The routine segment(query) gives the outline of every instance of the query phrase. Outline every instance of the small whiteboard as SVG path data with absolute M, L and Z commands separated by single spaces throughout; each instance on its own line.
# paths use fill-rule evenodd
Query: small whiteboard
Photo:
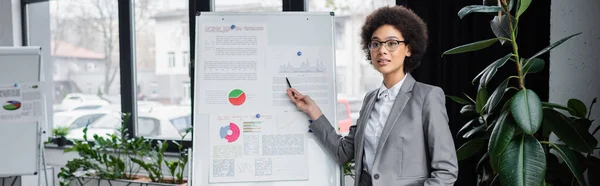
M 205 186 L 338 186 L 342 184 L 341 166 L 334 160 L 333 156 L 309 130 L 310 117 L 299 111 L 286 95 L 286 77 L 293 87 L 311 96 L 319 105 L 324 115 L 332 121 L 336 121 L 335 60 L 334 14 L 327 12 L 319 13 L 309 12 L 244 13 L 202 12 L 196 19 L 196 51 L 195 66 L 193 151 L 192 168 L 194 185 Z M 332 122 L 333 127 L 337 129 L 337 122 Z
M 0 47 L 0 85 L 5 84 L 11 84 L 25 82 L 40 82 L 41 51 L 40 47 Z
M 32 175 L 37 173 L 39 165 L 41 141 L 40 135 L 42 126 L 47 123 L 46 102 L 43 81 L 41 74 L 41 47 L 0 47 L 0 160 L 0 176 L 9 176 Z
M 37 171 L 39 160 L 40 138 L 38 134 L 40 129 L 38 122 L 34 121 L 29 122 L 4 122 L 0 124 L 0 148 L 2 149 L 0 152 L 0 177 L 22 175 L 32 175 L 38 172 Z

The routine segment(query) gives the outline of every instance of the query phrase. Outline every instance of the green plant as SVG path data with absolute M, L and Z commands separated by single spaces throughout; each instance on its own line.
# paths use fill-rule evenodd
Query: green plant
M 53 131 L 53 135 L 56 137 L 63 137 L 67 136 L 69 132 L 69 128 L 67 127 L 56 127 L 51 131 Z
M 177 145 L 179 154 L 177 161 L 170 162 L 166 163 L 169 168 L 171 175 L 174 179 L 173 178 L 173 183 L 175 183 L 179 184 L 184 183 L 183 176 L 184 171 L 189 159 L 189 152 L 187 149 L 183 149 L 183 145 L 181 144 L 187 135 L 191 132 L 192 132 L 193 128 L 188 128 L 185 132 L 185 134 L 181 136 L 180 143 L 177 143 L 176 141 L 172 141 Z
M 83 176 L 97 177 L 104 179 L 134 179 L 136 174 L 140 172 L 140 167 L 135 164 L 131 159 L 146 156 L 150 150 L 150 145 L 143 137 L 139 138 L 128 139 L 128 134 L 126 126 L 130 118 L 130 114 L 122 114 L 122 124 L 116 134 L 108 134 L 107 139 L 97 135 L 93 136 L 93 144 L 89 143 L 87 133 L 88 125 L 83 129 L 84 135 L 82 140 L 73 140 L 73 147 L 65 149 L 65 153 L 73 151 L 78 153 L 80 157 L 69 161 L 65 167 L 61 168 L 59 175 L 61 185 L 68 185 L 76 175 Z M 77 172 L 83 172 L 80 174 Z
M 169 145 L 164 141 L 157 141 L 157 146 L 150 151 L 149 157 L 151 161 L 148 164 L 141 159 L 133 158 L 131 160 L 139 165 L 148 172 L 149 176 L 148 177 L 154 182 L 164 183 L 168 182 L 172 183 L 179 184 L 185 183 L 183 178 L 184 170 L 189 158 L 188 155 L 188 151 L 184 149 L 181 143 L 187 135 L 191 132 L 192 128 L 187 129 L 185 134 L 181 136 L 180 142 L 173 140 L 172 143 L 176 144 L 178 148 L 179 155 L 176 161 L 169 161 L 164 158 L 164 154 Z M 169 181 L 166 180 L 162 170 L 163 164 L 167 167 L 172 179 Z
M 347 175 L 353 178 L 354 180 L 355 178 L 355 173 L 353 172 L 355 167 L 355 164 L 354 160 L 352 160 L 344 164 L 343 169 L 344 176 L 345 175 Z
M 164 152 L 165 154 L 167 147 L 168 149 L 168 143 L 164 143 L 163 141 L 157 141 L 158 145 L 154 148 L 151 149 L 148 154 L 151 161 L 150 163 L 147 163 L 142 160 L 144 159 L 138 158 L 131 158 L 131 162 L 132 161 L 137 164 L 142 168 L 147 171 L 149 179 L 153 182 L 157 182 L 162 183 L 164 182 L 164 178 L 162 170 L 163 166 L 164 158 Z
M 554 103 L 542 102 L 534 91 L 526 88 L 525 81 L 526 76 L 541 71 L 545 65 L 545 61 L 537 57 L 546 53 L 571 38 L 582 33 L 574 34 L 557 41 L 530 57 L 520 56 L 517 38 L 519 19 L 527 9 L 532 0 L 500 0 L 496 1 L 484 0 L 484 5 L 472 5 L 464 7 L 457 14 L 461 18 L 471 13 L 485 13 L 495 15 L 490 24 L 492 30 L 496 37 L 456 47 L 444 52 L 443 55 L 468 52 L 480 50 L 499 42 L 512 48 L 512 52 L 493 62 L 473 79 L 472 84 L 478 84 L 478 91 L 475 100 L 465 94 L 468 100 L 453 96 L 447 96 L 457 103 L 464 105 L 460 113 L 471 118 L 460 130 L 459 134 L 464 132 L 463 138 L 471 139 L 457 150 L 458 159 L 463 160 L 478 154 L 483 154 L 476 168 L 478 175 L 478 184 L 485 185 L 492 185 L 499 180 L 502 185 L 521 186 L 545 185 L 547 183 L 556 185 L 571 184 L 587 185 L 583 179 L 583 173 L 592 162 L 597 162 L 591 155 L 598 142 L 592 135 L 599 130 L 595 128 L 593 133 L 588 132 L 592 122 L 589 117 L 589 113 L 585 105 L 577 99 L 569 99 L 567 106 Z M 516 75 L 507 77 L 496 87 L 491 95 L 488 92 L 488 84 L 498 70 L 508 61 L 512 61 L 517 71 Z M 549 137 L 551 133 L 555 134 L 564 145 L 550 142 Z M 562 163 L 558 161 L 558 157 L 562 158 Z M 590 107 L 590 112 L 595 100 Z M 559 111 L 566 111 L 568 114 Z

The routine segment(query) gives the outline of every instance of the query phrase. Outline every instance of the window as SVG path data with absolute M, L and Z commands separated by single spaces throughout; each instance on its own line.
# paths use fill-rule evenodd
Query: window
M 98 119 L 104 116 L 106 114 L 91 114 L 89 115 L 84 115 L 75 120 L 70 124 L 69 128 L 74 129 L 76 129 L 83 128 L 89 124 L 93 123 Z
M 66 126 L 72 128 L 82 128 L 89 123 L 94 122 L 106 114 L 97 108 L 104 106 L 120 113 L 120 102 L 113 102 L 107 101 L 120 96 L 119 32 L 118 0 L 102 0 L 90 1 L 68 0 L 56 1 L 49 1 L 49 15 L 44 22 L 49 22 L 50 31 L 48 40 L 32 39 L 31 45 L 39 46 L 32 41 L 44 41 L 49 42 L 49 51 L 50 55 L 49 62 L 56 69 L 53 74 L 54 99 L 53 126 Z M 38 30 L 34 25 L 29 30 Z
M 181 117 L 170 120 L 171 124 L 175 127 L 180 134 L 182 134 L 186 132 L 186 130 L 192 127 L 191 124 L 191 116 L 184 116 L 186 117 Z
M 103 106 L 99 105 L 86 105 L 88 106 L 83 106 L 77 107 L 74 109 L 72 110 L 94 110 L 99 108 Z
M 283 7 L 282 0 L 246 0 L 242 1 L 238 0 L 216 0 L 215 3 L 215 11 L 239 12 L 281 12 Z
M 186 51 L 184 51 L 182 57 L 183 64 L 181 65 L 184 67 L 189 67 L 189 63 L 190 57 L 188 52 Z
M 86 71 L 89 72 L 95 72 L 97 68 L 97 64 L 95 63 L 87 63 L 86 66 Z
M 348 108 L 345 102 L 338 102 L 337 105 L 337 118 L 336 118 L 338 121 L 343 120 L 345 120 L 349 118 L 348 113 Z
M 335 21 L 336 33 L 335 31 L 336 73 L 336 88 L 338 93 L 338 97 L 363 98 L 365 93 L 381 84 L 382 78 L 366 61 L 364 53 L 361 49 L 360 42 L 360 36 L 361 28 L 367 15 L 378 8 L 386 6 L 394 6 L 397 2 L 393 0 L 308 0 L 308 12 L 328 12 L 333 11 L 336 17 Z M 350 109 L 354 112 L 360 109 L 361 104 L 350 104 Z M 338 113 L 339 118 L 342 113 Z
M 150 118 L 143 117 L 139 117 L 138 121 L 138 125 L 140 128 L 136 131 L 138 132 L 137 135 L 147 137 L 156 137 L 160 135 L 159 130 L 160 132 L 160 125 L 158 120 Z
M 121 124 L 121 119 L 119 115 L 117 114 L 108 114 L 98 119 L 91 124 L 90 124 L 88 128 L 99 129 L 108 129 L 112 131 L 117 131 Z
M 174 52 L 169 52 L 168 55 L 168 59 L 169 67 L 171 67 L 171 68 L 176 66 L 175 61 L 175 56 Z
M 169 119 L 182 116 L 191 112 L 191 98 L 185 82 L 189 86 L 190 41 L 189 30 L 189 0 L 135 0 L 134 4 L 135 10 L 135 30 L 133 31 L 136 43 L 136 72 L 138 77 L 135 83 L 141 87 L 137 93 L 137 104 L 138 116 L 135 134 L 149 138 L 156 138 L 176 140 L 180 138 L 173 126 L 169 123 Z M 138 65 L 144 63 L 149 65 Z
M 347 20 L 345 20 L 349 17 L 343 16 L 337 16 L 335 20 L 335 45 L 336 49 L 344 49 L 346 45 L 345 33 L 345 31 L 346 27 L 345 27 Z

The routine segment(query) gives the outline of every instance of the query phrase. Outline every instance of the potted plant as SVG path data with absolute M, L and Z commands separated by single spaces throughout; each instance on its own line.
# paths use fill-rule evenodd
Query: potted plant
M 62 147 L 66 145 L 67 143 L 66 134 L 67 136 L 69 132 L 69 128 L 67 127 L 57 127 L 53 129 L 53 135 L 55 138 L 55 143 L 60 147 Z
M 188 128 L 185 133 L 185 134 L 181 136 L 180 142 L 175 141 L 173 140 L 172 142 L 177 145 L 179 157 L 174 161 L 169 161 L 164 158 L 164 154 L 169 145 L 166 141 L 158 141 L 157 146 L 150 150 L 149 156 L 150 162 L 146 162 L 140 159 L 132 158 L 132 161 L 139 165 L 141 167 L 148 172 L 148 176 L 146 180 L 156 183 L 168 183 L 182 185 L 187 185 L 187 180 L 183 178 L 185 166 L 187 165 L 189 159 L 188 152 L 181 144 L 181 143 L 185 138 L 192 130 L 192 128 Z M 165 177 L 163 174 L 163 165 L 167 167 L 170 177 Z
M 183 174 L 184 167 L 187 163 L 187 157 L 175 165 L 164 159 L 164 155 L 167 145 L 160 145 L 156 147 L 151 147 L 151 141 L 142 137 L 129 138 L 127 134 L 126 124 L 130 118 L 130 114 L 123 114 L 122 123 L 116 134 L 108 134 L 107 139 L 95 134 L 92 139 L 88 140 L 87 131 L 87 125 L 83 131 L 84 133 L 83 140 L 73 140 L 74 144 L 71 148 L 65 149 L 65 152 L 78 152 L 80 157 L 67 162 L 58 175 L 61 186 L 76 186 L 109 185 L 117 186 L 124 185 L 134 185 L 157 186 L 173 185 L 162 180 L 178 180 L 169 182 L 184 183 Z M 139 174 L 142 168 L 146 169 L 144 160 L 153 158 L 160 159 L 160 167 L 158 172 L 148 171 L 149 176 Z M 176 178 L 167 178 L 163 175 L 162 168 L 163 161 L 170 169 L 174 169 L 173 174 L 179 176 Z M 162 179 L 148 179 L 157 177 Z M 94 139 L 92 143 L 87 141 Z M 181 170 L 180 173 L 176 170 Z
M 589 131 L 592 121 L 589 117 L 589 112 L 596 100 L 587 108 L 584 103 L 576 99 L 570 99 L 566 105 L 541 101 L 534 90 L 526 88 L 525 78 L 543 69 L 546 62 L 538 57 L 581 33 L 571 35 L 555 42 L 531 56 L 520 56 L 517 40 L 519 18 L 527 9 L 532 0 L 502 0 L 494 1 L 486 0 L 483 5 L 472 5 L 462 8 L 457 14 L 461 18 L 471 13 L 482 13 L 495 15 L 490 24 L 493 32 L 496 37 L 456 47 L 446 51 L 443 55 L 462 53 L 480 50 L 499 42 L 503 45 L 512 48 L 512 52 L 493 62 L 473 79 L 473 84 L 479 86 L 475 100 L 465 94 L 466 98 L 447 96 L 452 100 L 463 105 L 460 113 L 471 118 L 458 133 L 469 140 L 457 150 L 458 159 L 463 160 L 480 154 L 476 170 L 478 174 L 478 185 L 494 185 L 531 186 L 551 184 L 556 185 L 587 185 L 583 177 L 583 171 L 593 172 L 587 167 L 598 167 L 596 158 L 591 155 L 599 142 L 593 136 L 599 128 Z M 507 77 L 495 88 L 488 84 L 500 67 L 506 64 L 514 64 L 517 74 Z M 554 142 L 549 139 L 551 134 L 556 136 L 559 140 Z M 494 90 L 491 94 L 487 90 Z

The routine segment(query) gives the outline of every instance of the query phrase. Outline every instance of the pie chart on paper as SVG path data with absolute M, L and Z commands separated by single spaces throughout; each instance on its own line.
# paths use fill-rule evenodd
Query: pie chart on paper
M 21 102 L 17 101 L 8 101 L 3 105 L 3 109 L 11 111 L 9 110 L 16 110 L 20 108 L 21 108 Z
M 238 89 L 235 89 L 230 92 L 228 98 L 229 96 L 229 101 L 232 105 L 237 106 L 239 106 L 244 104 L 246 100 L 246 95 L 242 90 Z

